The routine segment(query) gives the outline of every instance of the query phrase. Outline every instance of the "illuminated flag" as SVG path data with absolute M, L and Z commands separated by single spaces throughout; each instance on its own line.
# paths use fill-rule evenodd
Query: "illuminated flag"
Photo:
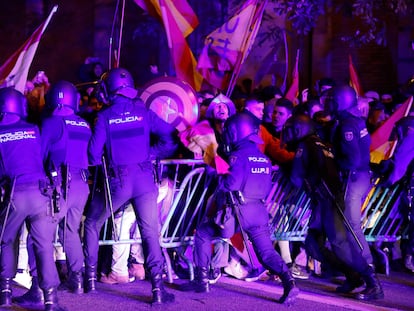
M 299 73 L 298 69 L 299 57 L 299 50 L 297 50 L 297 52 L 294 70 L 293 71 L 292 79 L 292 83 L 285 96 L 285 97 L 294 103 L 298 102 L 296 100 L 298 96 L 299 92 Z
M 374 163 L 379 163 L 383 160 L 390 158 L 394 149 L 395 142 L 389 141 L 389 138 L 395 124 L 399 120 L 403 117 L 408 115 L 413 101 L 413 97 L 411 96 L 380 126 L 380 127 L 372 133 L 371 138 L 370 152 L 371 162 Z
M 198 26 L 199 22 L 197 17 L 193 10 L 186 0 L 172 0 L 166 1 L 171 9 L 173 15 L 176 23 L 182 34 L 186 37 Z M 154 17 L 158 18 L 162 17 L 160 2 L 160 0 L 134 0 L 135 3 Z
M 56 4 L 51 11 L 48 17 L 35 31 L 18 50 L 14 52 L 10 58 L 0 67 L 0 86 L 14 86 L 15 89 L 23 93 L 25 88 L 26 83 L 29 70 L 41 38 L 53 15 L 57 10 L 58 6 Z
M 182 80 L 190 84 L 196 91 L 200 90 L 202 77 L 196 69 L 197 64 L 193 54 L 187 43 L 185 38 L 198 26 L 198 18 L 186 0 L 134 0 L 135 3 L 155 17 L 160 17 L 163 22 L 172 59 L 177 77 Z
M 356 70 L 353 63 L 351 55 L 349 55 L 349 67 L 350 81 L 350 85 L 355 91 L 358 96 L 360 96 L 364 95 L 360 81 Z
M 258 31 L 262 17 L 265 5 L 267 1 L 253 0 L 248 0 L 238 12 L 223 25 L 208 35 L 205 41 L 204 46 L 198 61 L 198 68 L 204 78 L 208 83 L 222 91 L 227 90 L 226 95 L 228 97 L 234 86 L 242 65 L 250 50 Z
M 166 32 L 169 47 L 174 65 L 176 76 L 180 79 L 190 84 L 196 91 L 200 90 L 202 79 L 202 77 L 196 69 L 197 64 L 192 52 L 187 43 L 185 37 L 180 28 L 178 21 L 183 17 L 175 6 L 172 0 L 160 0 L 160 4 L 163 22 Z

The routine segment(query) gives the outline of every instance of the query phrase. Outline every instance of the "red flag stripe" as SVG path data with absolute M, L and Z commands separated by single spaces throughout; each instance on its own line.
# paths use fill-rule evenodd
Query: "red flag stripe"
M 0 68 L 0 85 L 13 85 L 18 91 L 24 92 L 24 88 L 26 83 L 28 72 L 41 37 L 45 30 L 51 18 L 56 11 L 58 6 L 56 4 L 53 8 L 45 22 L 42 23 L 34 32 L 24 43 L 19 49 L 12 54 Z
M 349 66 L 350 82 L 350 86 L 354 89 L 358 96 L 362 96 L 364 94 L 362 88 L 358 75 L 353 63 L 351 55 L 349 55 Z

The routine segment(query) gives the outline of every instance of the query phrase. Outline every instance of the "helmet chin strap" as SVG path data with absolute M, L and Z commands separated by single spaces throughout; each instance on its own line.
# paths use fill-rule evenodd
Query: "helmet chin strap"
M 0 122 L 2 125 L 6 125 L 15 123 L 20 120 L 20 116 L 16 115 L 18 114 L 0 113 Z

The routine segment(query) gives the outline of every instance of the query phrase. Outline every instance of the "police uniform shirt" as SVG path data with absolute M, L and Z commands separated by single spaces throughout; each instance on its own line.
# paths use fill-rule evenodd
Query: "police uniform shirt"
M 98 117 L 92 137 L 89 144 L 88 154 L 90 165 L 96 165 L 100 164 L 104 146 L 110 157 L 112 165 L 128 165 L 150 161 L 152 156 L 161 158 L 165 158 L 172 155 L 175 151 L 176 145 L 172 137 L 175 130 L 172 126 L 160 118 L 152 111 L 146 108 L 143 102 L 137 99 L 133 101 L 127 98 L 118 96 L 110 107 L 98 113 Z M 152 148 L 150 143 L 151 133 L 157 137 L 157 143 Z
M 271 161 L 264 154 L 260 152 L 256 144 L 248 140 L 243 140 L 236 144 L 235 151 L 231 152 L 229 159 L 230 165 L 229 172 L 231 173 L 224 176 L 223 185 L 226 191 L 236 191 L 241 190 L 246 199 L 264 199 L 269 192 L 272 184 L 271 175 Z
M 56 165 L 66 164 L 70 167 L 84 169 L 88 168 L 87 148 L 91 135 L 91 131 L 89 125 L 85 120 L 74 114 L 67 116 L 54 116 L 44 119 L 42 123 L 42 153 L 45 158 L 44 160 L 50 160 Z
M 40 134 L 37 126 L 21 120 L 17 122 L 9 125 L 0 125 L 0 152 L 2 162 L 0 168 L 2 177 L 7 176 L 11 178 L 17 177 L 17 182 L 25 183 L 44 178 L 41 150 Z
M 347 112 L 343 112 L 338 118 L 339 122 L 335 132 L 333 141 L 335 153 L 335 157 L 341 171 L 369 171 L 370 155 L 370 149 L 371 139 L 363 119 L 355 116 Z

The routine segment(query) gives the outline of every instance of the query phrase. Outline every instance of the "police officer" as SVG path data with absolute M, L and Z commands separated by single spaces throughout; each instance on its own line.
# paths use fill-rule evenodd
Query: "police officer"
M 341 175 L 344 190 L 345 210 L 345 214 L 363 247 L 362 254 L 369 264 L 373 264 L 373 259 L 367 242 L 361 227 L 361 207 L 371 185 L 370 162 L 370 149 L 371 140 L 364 120 L 358 108 L 357 98 L 354 89 L 349 86 L 338 86 L 333 88 L 333 101 L 336 108 L 336 114 L 337 124 L 333 127 L 333 131 L 331 135 L 334 149 L 335 159 Z
M 84 260 L 82 245 L 80 239 L 80 225 L 85 205 L 88 198 L 89 188 L 87 183 L 88 169 L 87 147 L 91 136 L 91 131 L 87 122 L 75 114 L 78 110 L 79 101 L 80 97 L 74 85 L 66 81 L 59 81 L 53 85 L 46 96 L 46 108 L 50 116 L 44 119 L 41 126 L 42 142 L 42 153 L 46 167 L 52 174 L 55 170 L 58 175 L 57 181 L 61 189 L 62 203 L 61 209 L 66 209 L 65 219 L 59 224 L 59 237 L 66 255 L 69 269 L 68 281 L 65 285 L 69 291 L 79 294 L 83 292 L 83 284 L 82 271 Z
M 152 285 L 152 304 L 158 304 L 174 301 L 174 296 L 164 290 L 162 277 L 164 261 L 159 242 L 157 198 L 157 187 L 154 181 L 151 159 L 156 157 L 163 158 L 171 156 L 176 150 L 175 129 L 156 115 L 153 111 L 147 109 L 142 101 L 137 98 L 137 94 L 131 74 L 123 68 L 115 68 L 104 74 L 102 78 L 103 85 L 109 97 L 110 106 L 99 112 L 98 117 L 88 150 L 90 165 L 95 166 L 101 164 L 104 151 L 108 165 L 110 189 L 113 205 L 113 211 L 117 211 L 129 201 L 133 206 L 140 231 L 142 236 L 146 267 L 150 274 Z M 111 212 L 109 208 L 100 210 L 95 206 L 88 210 L 84 224 L 85 230 L 84 250 L 87 282 L 87 291 L 95 291 L 96 269 L 98 254 L 99 231 Z M 157 144 L 150 146 L 150 135 L 156 135 Z
M 239 218 L 240 226 L 247 234 L 252 243 L 261 264 L 271 272 L 280 276 L 285 290 L 279 302 L 289 305 L 293 303 L 299 291 L 291 274 L 288 267 L 272 246 L 268 224 L 269 219 L 263 200 L 270 190 L 272 182 L 271 175 L 271 162 L 265 155 L 258 150 L 257 145 L 259 139 L 257 135 L 257 125 L 251 115 L 246 113 L 240 113 L 231 117 L 226 121 L 224 129 L 225 139 L 230 146 L 229 162 L 230 166 L 228 174 L 222 175 L 218 185 L 216 200 L 217 210 L 204 220 L 196 231 L 194 257 L 196 268 L 196 276 L 195 283 L 197 292 L 209 292 L 208 271 L 211 255 L 211 243 L 213 238 L 218 236 L 228 238 L 233 235 L 237 225 L 235 215 Z M 226 197 L 231 193 L 240 198 L 237 206 L 227 204 Z
M 298 188 L 304 185 L 313 202 L 311 218 L 306 243 L 308 253 L 313 257 L 323 262 L 328 262 L 345 274 L 346 282 L 341 286 L 337 288 L 337 292 L 347 293 L 362 285 L 360 277 L 366 282 L 366 288 L 357 294 L 355 298 L 363 300 L 379 299 L 384 297 L 382 289 L 373 269 L 362 255 L 357 237 L 353 234 L 348 221 L 343 214 L 344 203 L 339 175 L 331 148 L 321 141 L 315 134 L 315 128 L 311 119 L 305 115 L 295 115 L 288 120 L 284 129 L 284 140 L 288 142 L 292 148 L 296 150 L 295 157 L 293 161 L 290 179 Z M 332 252 L 325 245 L 326 237 L 331 244 Z
M 43 189 L 46 178 L 42 163 L 40 138 L 37 126 L 30 124 L 23 120 L 26 115 L 26 103 L 23 95 L 12 88 L 2 88 L 0 92 L 0 156 L 1 160 L 0 171 L 0 176 L 7 193 L 5 198 L 3 198 L 0 223 L 1 241 L 0 268 L 0 305 L 5 306 L 11 305 L 12 294 L 11 289 L 11 280 L 15 276 L 17 263 L 16 245 L 21 227 L 25 222 L 33 239 L 34 253 L 38 267 L 40 288 L 43 289 L 45 310 L 65 310 L 58 305 L 57 288 L 59 281 L 54 261 L 54 250 L 52 242 L 60 214 L 55 212 L 47 197 L 43 195 L 39 186 Z
M 87 171 L 88 167 L 87 148 L 91 133 L 89 125 L 74 113 L 78 110 L 79 96 L 77 90 L 70 82 L 61 81 L 53 84 L 46 97 L 46 113 L 41 125 L 42 139 L 42 154 L 49 179 L 53 182 L 56 208 L 60 210 L 60 215 L 65 217 L 64 221 L 60 221 L 59 228 L 59 237 L 66 253 L 70 271 L 68 281 L 61 287 L 78 294 L 83 292 L 83 284 L 82 271 L 84 259 L 79 230 L 84 207 L 88 198 L 89 188 L 87 184 Z M 35 259 L 29 250 L 29 264 L 33 278 L 31 288 L 24 295 L 15 298 L 15 302 L 22 304 L 32 304 L 41 302 L 43 298 L 38 282 Z M 28 248 L 32 246 L 32 237 L 29 236 Z

